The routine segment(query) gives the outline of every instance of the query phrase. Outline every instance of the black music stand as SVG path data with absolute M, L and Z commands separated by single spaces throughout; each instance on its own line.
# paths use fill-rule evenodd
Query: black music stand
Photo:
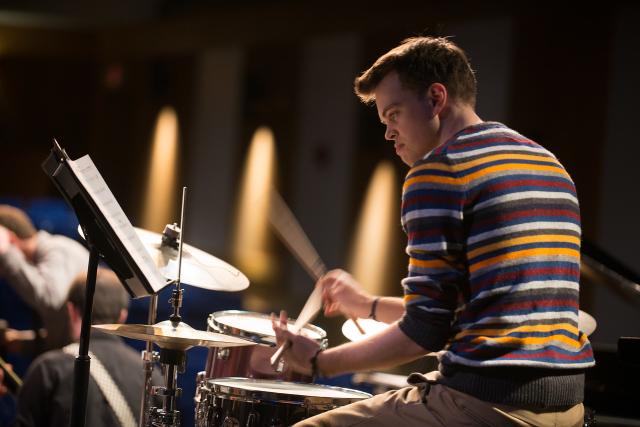
M 74 210 L 81 226 L 90 252 L 87 274 L 86 296 L 79 347 L 79 353 L 75 360 L 74 371 L 74 385 L 70 426 L 84 426 L 86 421 L 86 407 L 90 367 L 89 346 L 92 308 L 98 264 L 100 257 L 111 267 L 133 298 L 155 294 L 167 285 L 144 248 L 127 218 L 88 156 L 72 161 L 54 138 L 52 151 L 41 167 Z

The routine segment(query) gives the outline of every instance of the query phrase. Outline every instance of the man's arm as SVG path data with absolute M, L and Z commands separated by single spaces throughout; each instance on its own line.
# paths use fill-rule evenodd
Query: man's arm
M 416 359 L 423 356 L 429 352 L 405 335 L 399 328 L 397 323 L 393 323 L 386 329 L 368 339 L 349 343 L 329 349 L 320 353 L 317 358 L 317 365 L 319 373 L 323 376 L 332 376 L 352 372 L 390 368 Z
M 37 258 L 33 264 L 29 262 L 21 251 L 14 245 L 10 245 L 0 252 L 0 271 L 24 301 L 37 311 L 46 308 L 58 309 L 64 304 L 72 281 L 88 262 L 88 252 L 79 244 L 72 240 L 59 237 L 51 237 L 37 249 Z
M 341 345 L 324 351 L 317 356 L 317 365 L 319 372 L 324 376 L 332 376 L 349 372 L 388 368 L 394 366 L 414 360 L 430 352 L 417 344 L 401 331 L 397 323 L 393 323 L 386 329 L 366 339 Z M 277 323 L 273 318 L 273 325 L 279 347 L 288 341 L 292 344 L 284 355 L 286 362 L 299 372 L 308 374 L 312 374 L 311 359 L 319 351 L 319 346 L 316 341 L 301 335 L 292 333 L 287 330 L 286 313 L 281 311 L 280 319 Z

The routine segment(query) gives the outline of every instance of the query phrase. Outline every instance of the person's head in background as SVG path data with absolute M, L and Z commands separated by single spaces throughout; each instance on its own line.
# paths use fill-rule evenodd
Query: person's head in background
M 92 324 L 100 324 L 125 323 L 128 314 L 129 296 L 127 292 L 115 274 L 110 270 L 103 268 L 99 268 L 96 279 L 96 285 L 93 304 L 92 317 Z M 78 341 L 80 337 L 82 318 L 84 312 L 86 291 L 86 274 L 81 274 L 75 279 L 68 296 L 67 307 L 69 315 L 71 331 L 71 336 L 74 341 Z
M 0 204 L 0 228 L 4 228 L 8 232 L 9 236 L 8 240 L 13 245 L 19 248 L 24 254 L 27 259 L 32 260 L 36 249 L 36 237 L 37 230 L 28 216 L 23 210 L 9 205 Z

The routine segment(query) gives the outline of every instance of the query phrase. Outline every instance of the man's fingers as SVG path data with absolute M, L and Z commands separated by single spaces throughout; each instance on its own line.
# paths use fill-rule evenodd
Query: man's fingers
M 280 327 L 286 330 L 287 328 L 288 322 L 288 318 L 287 314 L 285 310 L 281 310 L 279 319 L 280 319 Z

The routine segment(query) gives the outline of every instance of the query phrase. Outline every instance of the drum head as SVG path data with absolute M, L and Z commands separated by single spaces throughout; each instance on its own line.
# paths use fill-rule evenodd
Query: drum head
M 231 396 L 241 400 L 262 401 L 304 402 L 305 405 L 325 405 L 329 403 L 336 406 L 340 406 L 371 397 L 371 394 L 356 390 L 324 385 L 300 383 L 233 377 L 206 380 L 208 387 L 216 394 L 220 393 Z
M 210 315 L 208 320 L 209 328 L 217 332 L 233 335 L 269 344 L 275 344 L 275 333 L 272 327 L 270 315 L 252 312 L 235 310 L 226 310 L 213 313 Z M 326 332 L 322 329 L 314 325 L 306 324 L 300 332 L 306 336 L 317 341 L 321 341 L 326 338 Z M 296 319 L 288 319 L 289 328 L 293 328 Z

